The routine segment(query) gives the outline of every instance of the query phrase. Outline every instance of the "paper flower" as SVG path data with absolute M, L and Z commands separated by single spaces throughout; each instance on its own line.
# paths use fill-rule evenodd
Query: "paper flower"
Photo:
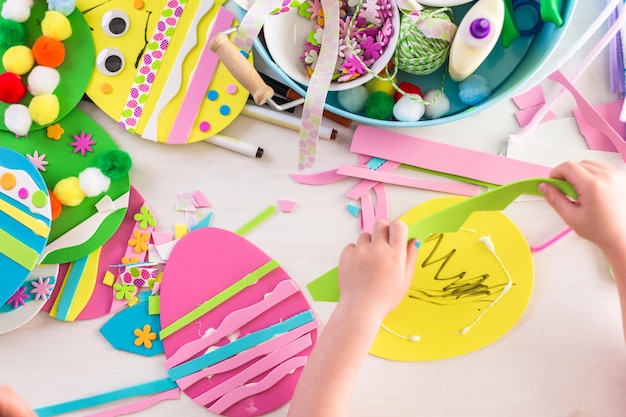
M 86 152 L 93 152 L 91 145 L 93 145 L 97 142 L 91 140 L 93 134 L 86 134 L 85 132 L 81 132 L 80 135 L 72 135 L 75 141 L 70 144 L 75 147 L 73 153 L 77 153 L 80 152 L 82 156 L 85 156 Z
M 382 54 L 383 47 L 380 43 L 376 42 L 374 38 L 367 36 L 364 41 L 360 42 L 360 46 L 362 47 L 364 54 L 364 58 L 369 58 L 378 59 Z
M 145 229 L 149 226 L 155 227 L 156 221 L 154 218 L 152 213 L 148 207 L 144 205 L 140 209 L 140 213 L 134 214 L 134 220 L 138 222 L 141 229 Z
M 156 333 L 151 331 L 151 325 L 147 324 L 143 326 L 143 330 L 138 328 L 134 330 L 134 334 L 136 338 L 134 342 L 135 346 L 139 346 L 143 345 L 146 349 L 151 349 L 153 345 L 151 341 L 156 340 L 157 336 Z
M 116 292 L 114 297 L 119 301 L 124 299 L 129 301 L 133 300 L 134 294 L 137 289 L 135 286 L 131 285 L 123 284 L 119 283 L 115 283 L 113 288 Z
M 128 240 L 128 245 L 134 248 L 135 253 L 140 253 L 144 252 L 148 250 L 148 242 L 150 238 L 151 234 L 149 233 L 143 233 L 139 230 L 134 230 L 132 238 Z
M 42 299 L 43 301 L 47 301 L 52 293 L 55 284 L 50 283 L 50 277 L 43 278 L 39 277 L 37 281 L 31 281 L 31 286 L 34 288 L 29 292 L 34 295 L 34 300 Z
M 7 300 L 6 304 L 8 304 L 8 305 L 12 304 L 14 309 L 19 308 L 17 307 L 22 306 L 26 303 L 25 302 L 29 297 L 26 293 L 26 287 L 21 287 Z
M 27 154 L 26 156 L 31 163 L 40 171 L 45 172 L 46 170 L 45 165 L 47 165 L 50 163 L 47 161 L 45 161 L 46 154 L 41 154 L 40 156 L 37 150 L 35 150 L 32 155 Z

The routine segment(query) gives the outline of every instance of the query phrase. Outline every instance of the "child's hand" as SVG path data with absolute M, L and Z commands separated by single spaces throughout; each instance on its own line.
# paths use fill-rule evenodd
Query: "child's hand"
M 10 387 L 6 386 L 0 385 L 0 417 L 36 417 L 36 415 L 26 403 L 16 395 Z
M 572 202 L 554 187 L 543 183 L 540 188 L 548 202 L 563 219 L 578 235 L 591 241 L 607 254 L 626 249 L 626 174 L 612 166 L 590 161 L 566 162 L 554 168 L 550 175 L 555 178 L 564 179 L 571 183 L 579 196 L 576 202 Z
M 353 310 L 357 310 L 365 316 L 369 316 L 374 320 L 380 322 L 386 316 L 388 312 L 395 308 L 407 293 L 412 279 L 417 253 L 417 249 L 413 240 L 407 243 L 408 233 L 408 228 L 406 224 L 400 221 L 395 221 L 389 224 L 385 221 L 377 220 L 374 226 L 372 234 L 364 233 L 360 236 L 355 244 L 349 244 L 342 252 L 339 263 L 339 275 L 340 299 L 339 303 Z

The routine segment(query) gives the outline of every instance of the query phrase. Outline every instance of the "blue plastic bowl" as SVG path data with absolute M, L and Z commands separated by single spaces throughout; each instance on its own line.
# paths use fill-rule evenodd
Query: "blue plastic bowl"
M 479 113 L 503 100 L 507 99 L 538 71 L 561 39 L 570 20 L 576 0 L 564 0 L 561 7 L 564 24 L 559 27 L 547 21 L 538 32 L 530 36 L 523 36 L 514 41 L 508 48 L 503 48 L 499 40 L 492 52 L 475 73 L 481 75 L 487 79 L 492 90 L 491 94 L 487 99 L 475 106 L 467 106 L 458 100 L 458 84 L 445 75 L 444 91 L 451 104 L 450 110 L 446 116 L 430 120 L 426 119 L 413 122 L 402 122 L 394 120 L 378 120 L 344 110 L 337 101 L 337 92 L 328 92 L 325 109 L 360 123 L 388 127 L 416 127 L 436 125 L 459 120 Z M 289 86 L 302 95 L 306 95 L 306 87 L 292 80 L 272 59 L 262 42 L 258 38 L 253 45 L 257 55 Z M 444 68 L 432 74 L 421 76 L 400 72 L 398 76 L 398 82 L 406 81 L 419 86 L 424 92 L 441 87 Z M 453 15 L 457 24 L 473 3 L 452 7 Z M 518 19 L 521 27 L 523 22 L 518 15 Z

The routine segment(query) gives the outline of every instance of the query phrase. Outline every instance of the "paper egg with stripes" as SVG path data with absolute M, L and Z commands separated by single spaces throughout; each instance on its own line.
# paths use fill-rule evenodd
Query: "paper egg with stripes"
M 28 159 L 17 152 L 0 146 L 0 287 L 0 305 L 5 304 L 8 300 L 18 305 L 23 304 L 25 294 L 17 291 L 29 274 L 36 266 L 43 250 L 47 243 L 51 225 L 51 206 L 48 192 L 45 182 L 35 167 Z
M 91 28 L 97 55 L 93 76 L 86 92 L 93 102 L 124 128 L 148 140 L 171 144 L 182 144 L 200 141 L 219 132 L 232 122 L 242 109 L 248 98 L 248 93 L 235 79 L 208 46 L 208 41 L 217 33 L 237 25 L 235 15 L 222 5 L 222 1 L 153 0 L 147 1 L 110 0 L 105 2 L 98 0 L 78 0 L 77 4 Z
M 195 230 L 183 237 L 175 246 L 164 269 L 160 298 L 161 336 L 166 357 L 165 365 L 171 377 L 189 397 L 212 412 L 230 417 L 263 415 L 290 401 L 303 367 L 317 338 L 318 323 L 307 300 L 296 284 L 277 262 L 244 238 L 232 232 L 217 228 L 210 227 Z

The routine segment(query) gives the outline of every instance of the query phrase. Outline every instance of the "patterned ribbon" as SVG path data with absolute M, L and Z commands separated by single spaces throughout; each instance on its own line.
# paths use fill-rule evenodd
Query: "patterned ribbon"
M 149 93 L 156 78 L 156 76 L 172 37 L 181 17 L 188 0 L 169 0 L 162 11 L 158 22 L 153 33 L 150 41 L 147 45 L 139 67 L 133 84 L 131 88 L 119 121 L 120 125 L 130 132 L 135 132 Z

